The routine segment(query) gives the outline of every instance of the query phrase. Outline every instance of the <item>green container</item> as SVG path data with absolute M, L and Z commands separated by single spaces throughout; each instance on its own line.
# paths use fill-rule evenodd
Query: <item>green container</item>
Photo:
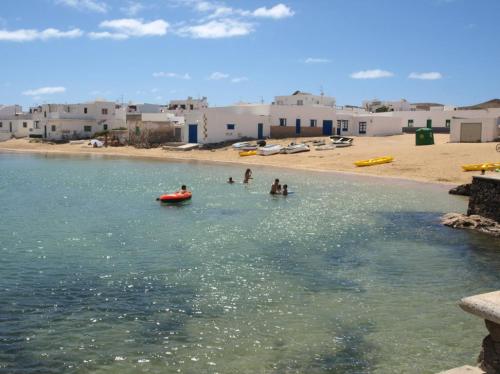
M 417 146 L 424 145 L 433 145 L 434 143 L 433 130 L 430 128 L 421 128 L 416 130 L 416 144 Z

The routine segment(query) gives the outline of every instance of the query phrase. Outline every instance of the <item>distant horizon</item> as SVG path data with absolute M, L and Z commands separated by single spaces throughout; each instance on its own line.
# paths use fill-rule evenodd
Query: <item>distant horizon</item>
M 494 47 L 500 38 L 496 25 L 500 2 L 493 0 L 426 0 L 418 1 L 384 0 L 377 2 L 366 0 L 317 0 L 313 4 L 299 0 L 248 0 L 239 2 L 228 0 L 37 0 L 3 1 L 0 19 L 0 52 L 4 57 L 0 82 L 0 103 L 22 105 L 24 109 L 44 103 L 85 102 L 101 97 L 114 102 L 128 101 L 163 104 L 173 99 L 207 96 L 212 106 L 224 106 L 240 102 L 272 102 L 274 96 L 299 89 L 335 97 L 339 106 L 356 105 L 373 98 L 391 102 L 405 97 L 410 102 L 432 102 L 459 106 L 472 105 L 500 97 L 500 76 L 497 71 L 500 50 Z

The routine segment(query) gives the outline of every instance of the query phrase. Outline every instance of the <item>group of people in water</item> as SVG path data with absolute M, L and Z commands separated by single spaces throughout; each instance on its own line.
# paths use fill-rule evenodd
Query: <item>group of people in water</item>
M 275 179 L 275 180 L 271 187 L 270 194 L 273 195 L 280 195 L 287 196 L 289 193 L 287 184 L 281 185 L 279 179 Z M 251 169 L 247 168 L 245 172 L 243 182 L 245 184 L 249 183 L 249 180 L 252 179 L 252 173 Z M 235 183 L 235 182 L 232 177 L 229 177 L 227 183 L 231 184 Z
M 279 179 L 275 179 L 274 183 L 271 186 L 270 195 L 281 195 L 285 196 L 289 195 L 288 187 L 287 184 L 281 185 Z M 245 184 L 249 183 L 249 180 L 252 179 L 252 171 L 248 168 L 245 172 L 243 182 Z M 180 190 L 179 190 L 174 193 L 179 194 L 184 194 L 190 192 L 187 188 L 186 185 L 182 185 Z M 227 183 L 232 184 L 236 183 L 232 177 L 228 177 Z

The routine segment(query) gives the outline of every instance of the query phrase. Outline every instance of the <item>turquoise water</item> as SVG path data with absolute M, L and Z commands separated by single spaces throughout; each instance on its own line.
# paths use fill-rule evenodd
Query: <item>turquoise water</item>
M 338 174 L 303 173 L 255 167 L 251 185 L 224 183 L 229 175 L 241 180 L 243 167 L 95 158 L 58 158 L 0 154 L 0 373 L 35 373 L 378 373 L 430 373 L 475 361 L 485 330 L 481 321 L 459 310 L 456 303 L 461 297 L 500 288 L 500 241 L 480 235 L 441 227 L 437 219 L 444 212 L 466 210 L 466 200 L 448 195 L 443 187 L 377 179 L 361 179 Z M 184 182 L 195 192 L 192 202 L 180 206 L 161 206 L 154 200 L 159 194 L 178 188 Z M 286 198 L 267 195 L 273 178 L 278 177 L 296 193 Z

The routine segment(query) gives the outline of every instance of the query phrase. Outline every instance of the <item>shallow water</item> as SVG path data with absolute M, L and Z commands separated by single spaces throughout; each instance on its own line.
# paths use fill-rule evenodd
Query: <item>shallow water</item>
M 443 187 L 382 179 L 359 178 L 338 174 L 305 173 L 263 168 L 255 168 L 251 185 L 226 185 L 226 177 L 242 178 L 243 167 L 95 158 L 63 158 L 0 154 L 0 373 L 26 373 L 138 373 L 430 373 L 475 361 L 485 330 L 481 321 L 459 310 L 456 304 L 461 297 L 500 288 L 500 242 L 485 236 L 441 227 L 437 220 L 443 212 L 466 210 L 466 199 L 449 196 Z M 154 199 L 160 194 L 177 188 L 184 182 L 195 192 L 192 202 L 178 206 L 160 206 Z M 268 196 L 269 186 L 276 175 L 296 193 L 286 198 Z

